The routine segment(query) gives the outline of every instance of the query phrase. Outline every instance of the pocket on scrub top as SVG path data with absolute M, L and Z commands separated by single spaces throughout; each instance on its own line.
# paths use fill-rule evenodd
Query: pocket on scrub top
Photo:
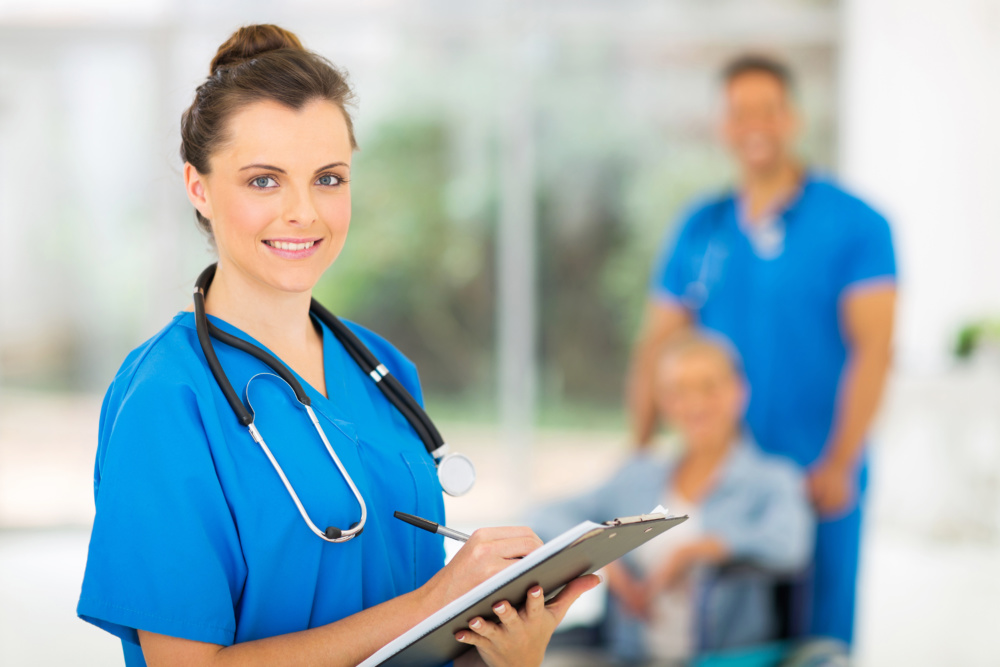
M 415 500 L 413 514 L 437 522 L 444 522 L 442 491 L 437 475 L 437 469 L 433 461 L 427 453 L 422 451 L 399 452 L 410 473 L 414 486 Z M 413 534 L 415 588 L 431 577 L 442 566 L 439 553 L 432 554 L 427 548 L 420 548 L 421 542 L 428 539 L 443 539 L 423 531 L 414 529 Z

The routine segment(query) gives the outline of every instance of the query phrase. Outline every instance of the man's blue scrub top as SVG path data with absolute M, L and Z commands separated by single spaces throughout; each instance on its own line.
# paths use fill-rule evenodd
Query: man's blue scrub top
M 95 472 L 96 513 L 78 611 L 80 617 L 122 638 L 127 666 L 144 665 L 136 629 L 224 645 L 322 626 L 420 587 L 444 565 L 443 539 L 392 518 L 396 509 L 444 523 L 442 494 L 433 461 L 410 426 L 353 361 L 330 331 L 323 326 L 324 367 L 329 400 L 299 378 L 329 439 L 368 505 L 367 523 L 361 536 L 345 543 L 327 544 L 308 529 L 267 457 L 236 418 L 202 357 L 192 313 L 179 313 L 167 327 L 128 356 L 104 399 Z M 317 526 L 347 527 L 360 518 L 359 506 L 290 389 L 275 378 L 259 378 L 250 387 L 258 427 Z M 385 340 L 353 323 L 350 327 L 416 398 L 422 400 L 415 366 Z M 251 376 L 269 369 L 247 354 L 213 340 L 215 350 L 235 390 L 241 395 Z M 225 322 L 212 318 L 215 324 L 231 334 L 258 343 Z
M 863 202 L 815 174 L 807 174 L 800 193 L 779 216 L 784 229 L 783 247 L 776 256 L 760 257 L 739 223 L 738 199 L 733 192 L 697 205 L 684 219 L 672 243 L 667 244 L 653 274 L 651 287 L 654 297 L 680 303 L 691 312 L 697 324 L 726 336 L 742 355 L 750 390 L 747 421 L 761 449 L 790 457 L 805 468 L 815 462 L 826 445 L 834 419 L 838 384 L 848 355 L 841 320 L 842 298 L 851 291 L 895 279 L 896 267 L 888 222 Z

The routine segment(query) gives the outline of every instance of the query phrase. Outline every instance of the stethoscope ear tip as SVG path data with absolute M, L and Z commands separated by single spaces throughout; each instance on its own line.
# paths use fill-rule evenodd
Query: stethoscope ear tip
M 324 534 L 327 539 L 332 540 L 338 539 L 342 536 L 342 532 L 340 529 L 330 526 L 332 527 L 327 527 Z

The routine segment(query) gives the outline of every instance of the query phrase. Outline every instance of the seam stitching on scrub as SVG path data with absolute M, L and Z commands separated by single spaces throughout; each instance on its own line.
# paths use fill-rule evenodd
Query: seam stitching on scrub
M 179 319 L 172 321 L 151 340 L 146 348 L 134 364 L 131 372 L 128 378 L 128 383 L 123 393 L 123 397 L 128 395 L 134 383 L 136 377 L 139 373 L 140 368 L 145 362 L 152 351 L 166 336 L 169 332 L 179 324 Z

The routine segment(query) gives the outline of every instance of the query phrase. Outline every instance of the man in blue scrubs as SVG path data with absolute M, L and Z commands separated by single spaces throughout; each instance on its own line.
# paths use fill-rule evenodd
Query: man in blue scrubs
M 701 201 L 687 212 L 654 271 L 645 324 L 636 345 L 629 381 L 629 404 L 635 439 L 643 447 L 650 442 L 656 423 L 652 394 L 652 362 L 665 341 L 683 327 L 700 326 L 728 336 L 744 358 L 751 394 L 748 410 L 748 425 L 762 449 L 789 457 L 807 470 L 811 497 L 819 517 L 812 594 L 811 634 L 852 642 L 862 507 L 867 475 L 865 450 L 867 433 L 878 405 L 889 365 L 896 289 L 896 266 L 887 220 L 833 182 L 803 167 L 793 154 L 799 123 L 791 98 L 788 68 L 774 60 L 753 56 L 736 60 L 724 70 L 725 108 L 721 134 L 739 167 L 740 183 L 736 189 Z

